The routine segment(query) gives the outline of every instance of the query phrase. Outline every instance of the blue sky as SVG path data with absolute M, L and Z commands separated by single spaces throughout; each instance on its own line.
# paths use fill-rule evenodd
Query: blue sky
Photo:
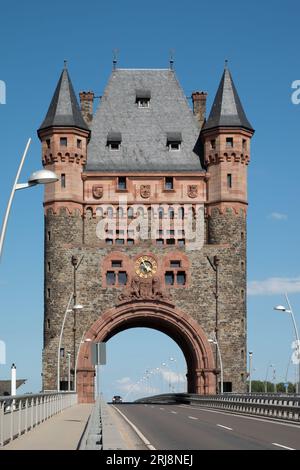
M 255 377 L 264 378 L 269 362 L 275 363 L 278 379 L 284 378 L 293 337 L 292 323 L 288 316 L 272 311 L 272 305 L 284 302 L 283 291 L 287 289 L 299 323 L 300 308 L 299 227 L 299 143 L 300 107 L 291 103 L 291 83 L 300 78 L 299 45 L 299 3 L 292 0 L 267 2 L 255 0 L 242 8 L 241 2 L 232 0 L 208 2 L 198 0 L 146 1 L 126 0 L 73 2 L 52 0 L 51 4 L 29 0 L 25 2 L 6 2 L 1 8 L 0 53 L 0 79 L 6 82 L 8 103 L 0 105 L 1 175 L 0 215 L 2 219 L 21 153 L 29 136 L 33 141 L 22 175 L 23 179 L 41 165 L 41 153 L 36 131 L 46 112 L 65 59 L 76 91 L 91 89 L 101 96 L 111 70 L 113 48 L 119 49 L 119 66 L 126 68 L 167 68 L 170 48 L 174 50 L 176 74 L 188 97 L 193 90 L 206 90 L 209 94 L 208 103 L 210 107 L 222 73 L 225 59 L 229 59 L 229 66 L 247 114 L 256 131 L 252 147 L 252 159 L 249 170 L 248 278 L 251 288 L 248 300 L 248 344 L 254 355 Z M 24 391 L 37 391 L 40 386 L 43 310 L 43 229 L 42 188 L 16 193 L 0 269 L 1 319 L 0 338 L 7 343 L 7 365 L 0 365 L 0 378 L 8 377 L 11 363 L 16 361 L 19 376 L 29 378 Z M 183 356 L 173 342 L 157 332 L 130 330 L 113 338 L 107 348 L 112 362 L 103 372 L 103 380 L 108 396 L 121 391 L 125 381 L 137 381 L 146 369 L 155 367 L 174 355 L 183 372 L 184 366 Z M 144 355 L 134 355 L 134 366 L 130 353 L 144 347 Z

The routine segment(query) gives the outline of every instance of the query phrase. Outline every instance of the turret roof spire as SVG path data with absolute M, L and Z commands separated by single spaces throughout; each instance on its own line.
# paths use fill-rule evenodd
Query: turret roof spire
M 223 75 L 216 95 L 213 103 L 209 117 L 202 130 L 207 130 L 219 127 L 233 127 L 244 128 L 253 131 L 253 129 L 247 118 L 236 89 L 230 72 L 228 68 L 228 62 L 226 61 Z
M 88 131 L 89 129 L 82 116 L 74 90 L 67 68 L 67 62 L 64 60 L 64 67 L 62 72 L 45 118 L 39 129 L 39 131 L 46 128 L 55 126 L 58 127 L 77 127 Z

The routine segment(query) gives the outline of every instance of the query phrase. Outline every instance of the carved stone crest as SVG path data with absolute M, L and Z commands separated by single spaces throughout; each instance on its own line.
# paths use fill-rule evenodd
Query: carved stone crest
M 143 300 L 146 299 L 148 300 L 153 299 L 168 299 L 167 295 L 166 295 L 161 291 L 161 287 L 160 278 L 156 277 L 149 279 L 141 278 L 138 276 L 134 276 L 131 281 L 130 286 L 126 289 L 124 291 L 119 297 L 120 301 L 139 299 Z
M 142 198 L 149 198 L 151 194 L 151 190 L 150 185 L 141 185 L 140 190 L 140 194 Z
M 103 186 L 101 185 L 93 185 L 92 190 L 93 197 L 96 199 L 98 199 L 102 198 L 103 194 Z
M 198 186 L 196 185 L 188 185 L 188 196 L 191 198 L 196 198 L 198 195 Z

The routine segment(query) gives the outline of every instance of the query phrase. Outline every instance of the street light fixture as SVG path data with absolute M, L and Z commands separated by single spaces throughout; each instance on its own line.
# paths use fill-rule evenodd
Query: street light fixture
M 221 377 L 220 390 L 221 394 L 223 394 L 223 366 L 221 354 L 218 342 L 216 338 L 216 336 L 214 333 L 214 338 L 212 339 L 208 339 L 208 342 L 213 344 L 216 345 L 219 358 L 220 364 Z
M 253 393 L 252 392 L 252 362 L 253 352 L 249 351 L 249 394 Z
M 59 179 L 55 173 L 51 171 L 42 169 L 33 173 L 29 178 L 27 183 L 18 183 L 21 171 L 32 139 L 29 139 L 25 148 L 15 179 L 11 192 L 7 206 L 0 235 L 0 259 L 1 259 L 8 220 L 15 192 L 19 190 L 34 186 L 38 184 L 47 184 L 56 182 Z
M 285 296 L 288 306 L 288 310 L 285 306 L 279 305 L 275 307 L 274 306 L 274 310 L 292 314 L 291 315 L 292 319 L 295 333 L 297 349 L 297 354 L 298 372 L 298 376 L 296 386 L 296 393 L 299 393 L 300 373 L 300 346 L 299 335 L 295 318 L 295 317 L 288 297 L 286 293 Z

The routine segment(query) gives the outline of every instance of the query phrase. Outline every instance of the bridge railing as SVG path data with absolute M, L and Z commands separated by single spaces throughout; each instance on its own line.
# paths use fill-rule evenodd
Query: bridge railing
M 221 409 L 225 411 L 257 415 L 300 422 L 300 394 L 295 394 L 291 395 L 287 394 L 238 394 L 204 395 L 186 394 L 182 393 L 180 394 L 169 394 L 159 395 L 151 397 L 147 397 L 137 400 L 136 403 L 173 403 L 196 404 L 202 407 Z
M 51 393 L 30 394 L 13 396 L 0 396 L 0 447 L 6 444 L 10 441 L 31 430 L 39 424 L 45 421 L 56 414 L 69 407 L 77 404 L 77 394 L 74 392 L 49 392 Z

